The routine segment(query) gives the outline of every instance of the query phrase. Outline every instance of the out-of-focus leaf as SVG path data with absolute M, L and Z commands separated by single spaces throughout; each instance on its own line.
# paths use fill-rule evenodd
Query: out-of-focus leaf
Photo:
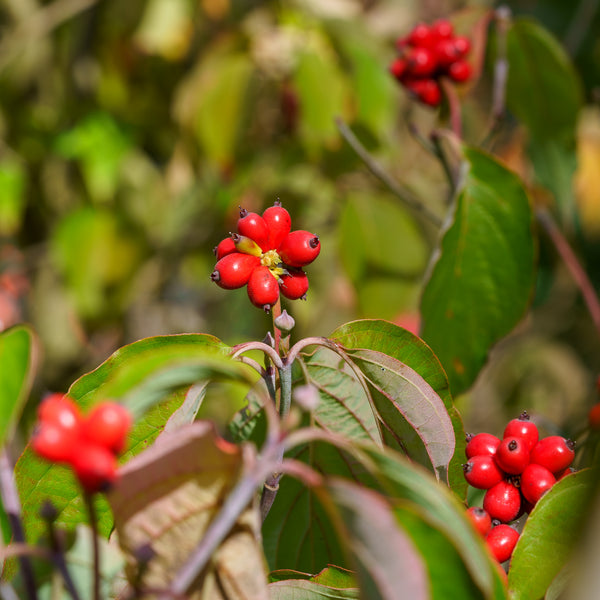
M 34 375 L 34 364 L 35 340 L 29 327 L 24 325 L 17 325 L 0 333 L 0 447 L 2 447 L 10 440 L 28 397 Z
M 356 599 L 360 598 L 358 589 L 341 589 L 309 581 L 289 579 L 268 584 L 269 600 L 335 600 Z
M 129 231 L 113 212 L 91 207 L 85 207 L 66 216 L 56 229 L 52 243 L 54 257 L 58 267 L 66 279 L 69 290 L 73 296 L 80 314 L 91 317 L 96 316 L 107 308 L 109 298 L 116 303 L 117 299 L 109 295 L 112 288 L 129 283 L 134 272 L 141 259 L 143 248 L 133 232 Z
M 524 18 L 516 18 L 509 29 L 507 37 L 507 58 L 509 63 L 507 87 L 507 106 L 526 126 L 534 137 L 539 140 L 556 139 L 565 142 L 572 141 L 578 112 L 583 100 L 581 83 L 574 67 L 566 52 L 557 40 L 544 28 L 532 20 Z
M 243 469 L 242 455 L 239 448 L 217 437 L 211 424 L 207 422 L 196 422 L 164 437 L 152 447 L 129 462 L 122 471 L 122 477 L 108 496 L 115 518 L 115 524 L 122 550 L 130 560 L 127 572 L 130 582 L 139 576 L 135 569 L 137 550 L 149 545 L 154 555 L 141 575 L 141 583 L 149 588 L 160 589 L 170 584 L 175 573 L 184 565 L 209 525 L 218 513 Z M 250 506 L 240 516 L 233 530 L 215 552 L 208 568 L 194 585 L 190 598 L 225 598 L 240 599 L 249 597 L 266 598 L 266 575 L 264 571 L 262 552 L 258 541 L 259 515 L 257 506 Z
M 600 239 L 600 171 L 597 167 L 600 162 L 600 110 L 596 107 L 582 110 L 577 143 L 577 171 L 575 175 L 575 190 L 578 213 L 578 223 L 586 238 L 593 240 Z
M 280 570 L 269 573 L 269 582 L 283 581 L 292 579 L 299 580 L 304 580 L 342 589 L 351 588 L 356 588 L 356 579 L 354 573 L 346 569 L 331 565 L 315 575 L 312 575 L 291 570 Z
M 597 469 L 588 469 L 572 474 L 557 482 L 538 502 L 527 520 L 512 557 L 509 572 L 509 586 L 511 597 L 517 600 L 543 597 L 546 590 L 564 566 L 569 557 L 579 542 L 588 508 L 590 504 L 599 473 Z
M 24 198 L 24 194 L 26 183 L 25 176 L 25 172 L 21 164 L 14 161 L 5 160 L 0 163 L 0 235 L 8 236 L 16 234 L 20 228 L 23 212 L 25 205 Z
M 362 597 L 372 600 L 402 600 L 408 598 L 417 600 L 429 598 L 430 585 L 425 564 L 415 545 L 397 521 L 391 506 L 380 494 L 343 480 L 328 481 L 327 490 L 331 495 L 334 508 L 329 504 L 333 524 L 338 530 L 350 559 L 356 570 L 356 576 Z
M 491 346 L 510 331 L 522 317 L 530 302 L 534 280 L 535 243 L 532 228 L 532 214 L 527 195 L 518 177 L 489 156 L 473 148 L 464 147 L 465 165 L 466 172 L 457 196 L 454 217 L 444 234 L 438 256 L 425 287 L 421 304 L 421 312 L 423 320 L 422 336 L 439 358 L 448 376 L 452 393 L 456 396 L 470 387 L 484 364 Z
M 453 405 L 446 375 L 438 359 L 429 347 L 421 339 L 404 329 L 386 321 L 365 319 L 348 323 L 334 331 L 331 338 L 347 349 L 357 349 L 364 348 L 387 354 L 408 366 L 422 377 L 442 401 L 452 421 L 456 448 L 449 468 L 448 479 L 452 488 L 462 499 L 465 495 L 467 487 L 461 465 L 464 457 L 465 435 L 460 415 Z

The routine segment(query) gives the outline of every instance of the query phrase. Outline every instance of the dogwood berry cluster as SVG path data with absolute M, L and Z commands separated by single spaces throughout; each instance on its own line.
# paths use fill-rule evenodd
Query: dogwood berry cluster
M 123 406 L 112 402 L 103 402 L 94 407 L 88 415 L 83 416 L 78 407 L 68 396 L 60 394 L 51 394 L 43 400 L 38 409 L 38 422 L 32 438 L 32 448 L 41 457 L 51 462 L 70 465 L 86 492 L 95 492 L 107 489 L 117 478 L 117 466 L 116 455 L 124 449 L 127 432 L 131 425 L 131 416 Z
M 439 79 L 446 76 L 456 82 L 465 82 L 472 76 L 472 67 L 464 60 L 471 47 L 469 39 L 463 36 L 455 36 L 452 24 L 446 20 L 439 19 L 430 26 L 422 23 L 415 26 L 408 36 L 398 39 L 396 43 L 400 55 L 391 63 L 390 70 L 395 79 L 424 104 L 435 107 L 441 103 L 442 95 Z
M 559 436 L 551 436 L 541 439 L 536 425 L 531 421 L 527 412 L 523 412 L 519 418 L 511 420 L 506 426 L 502 439 L 488 433 L 467 436 L 466 454 L 468 461 L 462 466 L 467 483 L 476 488 L 486 490 L 482 508 L 472 507 L 466 511 L 478 530 L 484 535 L 488 546 L 499 563 L 509 559 L 520 535 L 509 523 L 530 512 L 539 500 L 557 481 L 571 472 L 570 466 L 574 458 L 574 442 Z
M 287 210 L 282 207 L 280 202 L 275 202 L 274 206 L 267 208 L 261 215 L 240 208 L 240 217 L 237 223 L 237 232 L 221 241 L 214 250 L 217 260 L 211 279 L 223 289 L 236 289 L 246 285 L 249 298 L 254 305 L 268 312 L 278 300 L 280 293 L 287 298 L 292 300 L 304 298 L 309 286 L 308 278 L 302 268 L 312 262 L 320 253 L 320 242 L 318 236 L 305 230 L 291 231 L 291 218 Z

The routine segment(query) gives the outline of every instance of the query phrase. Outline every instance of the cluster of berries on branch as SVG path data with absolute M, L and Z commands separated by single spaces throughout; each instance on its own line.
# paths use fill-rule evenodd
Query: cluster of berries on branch
M 55 393 L 47 396 L 41 403 L 38 409 L 38 422 L 31 441 L 34 452 L 50 462 L 70 465 L 85 491 L 90 493 L 107 490 L 117 479 L 117 462 L 116 457 L 125 447 L 126 437 L 132 422 L 131 415 L 122 405 L 112 402 L 104 402 L 97 405 L 86 416 L 82 415 L 77 405 L 66 395 Z
M 537 426 L 531 421 L 526 411 L 517 418 L 508 422 L 501 439 L 487 432 L 467 436 L 466 456 L 468 460 L 463 466 L 464 476 L 469 484 L 478 489 L 486 490 L 483 500 L 483 508 L 473 506 L 466 511 L 479 532 L 483 535 L 490 550 L 500 563 L 509 559 L 519 538 L 519 532 L 509 524 L 525 514 L 529 514 L 538 501 L 558 480 L 572 472 L 571 465 L 574 458 L 574 442 L 559 436 L 551 436 L 540 439 Z
M 305 298 L 309 286 L 308 277 L 302 268 L 315 260 L 321 249 L 319 237 L 312 233 L 304 230 L 291 231 L 291 217 L 278 201 L 260 215 L 241 208 L 236 232 L 219 243 L 214 250 L 217 260 L 211 279 L 219 286 L 225 289 L 235 289 L 247 286 L 247 291 L 250 301 L 256 306 L 268 312 L 278 302 L 280 293 L 285 297 L 292 300 Z
M 456 36 L 452 25 L 449 21 L 441 19 L 429 26 L 423 23 L 418 24 L 406 37 L 399 38 L 396 43 L 399 55 L 391 64 L 389 70 L 396 80 L 421 102 L 435 108 L 442 102 L 442 92 L 439 80 L 445 76 L 458 83 L 468 82 L 472 75 L 472 67 L 465 59 L 471 48 L 470 40 L 464 36 Z

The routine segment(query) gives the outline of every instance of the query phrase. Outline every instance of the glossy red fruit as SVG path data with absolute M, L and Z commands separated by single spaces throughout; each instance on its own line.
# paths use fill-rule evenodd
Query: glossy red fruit
M 222 257 L 216 264 L 214 270 L 210 278 L 220 287 L 224 289 L 236 289 L 244 286 L 248 281 L 252 273 L 260 264 L 260 258 L 242 253 L 236 252 Z
M 69 462 L 76 451 L 80 439 L 77 431 L 72 429 L 65 429 L 56 423 L 50 422 L 41 422 L 33 434 L 31 444 L 34 452 L 39 456 L 51 462 L 64 463 Z
M 505 481 L 501 481 L 486 492 L 483 502 L 483 507 L 489 514 L 492 519 L 497 519 L 504 523 L 514 520 L 519 513 L 521 502 L 521 496 L 519 490 L 512 483 Z
M 470 64 L 462 60 L 458 60 L 453 63 L 449 66 L 448 72 L 449 76 L 455 81 L 460 83 L 467 81 L 471 77 L 472 71 Z
M 478 489 L 490 489 L 504 479 L 504 473 L 498 467 L 493 456 L 487 455 L 477 455 L 470 458 L 467 463 L 462 465 L 465 478 L 470 485 Z
M 247 289 L 248 295 L 252 303 L 256 306 L 263 309 L 268 312 L 272 306 L 276 303 L 279 297 L 279 284 L 277 280 L 266 266 L 259 266 L 253 272 L 249 279 Z
M 413 93 L 414 93 L 421 102 L 429 106 L 434 107 L 438 106 L 441 102 L 442 97 L 441 90 L 437 82 L 432 79 L 418 79 L 405 82 L 406 87 Z
M 389 68 L 390 73 L 398 80 L 402 79 L 407 71 L 407 61 L 403 58 L 396 58 L 391 64 Z
M 287 298 L 292 300 L 304 298 L 309 287 L 309 282 L 306 273 L 300 270 L 289 270 L 289 275 L 281 275 L 280 293 Z
M 510 421 L 505 428 L 503 435 L 504 438 L 511 437 L 517 437 L 523 439 L 526 443 L 530 451 L 539 440 L 539 432 L 537 426 L 531 421 L 527 412 L 523 411 L 519 417 Z
M 78 407 L 68 396 L 58 393 L 54 393 L 45 397 L 40 404 L 38 408 L 38 420 L 42 423 L 52 423 L 57 425 L 66 430 L 74 430 L 79 428 L 82 420 L 81 414 Z
M 266 222 L 261 216 L 253 212 L 248 212 L 245 208 L 240 208 L 240 217 L 237 224 L 237 232 L 241 235 L 249 237 L 259 245 L 263 251 L 267 251 L 269 248 L 269 230 Z
M 500 563 L 505 561 L 510 558 L 519 539 L 519 533 L 513 528 L 505 524 L 501 524 L 492 528 L 486 537 L 486 543 L 492 554 Z
M 305 230 L 297 230 L 289 233 L 283 240 L 278 249 L 278 253 L 284 263 L 292 267 L 302 267 L 309 264 L 319 255 L 321 247 L 318 236 Z
M 505 437 L 501 442 L 496 451 L 495 460 L 498 466 L 506 473 L 514 475 L 522 473 L 529 463 L 529 457 L 530 453 L 527 440 L 517 437 Z
M 554 485 L 556 479 L 552 473 L 546 468 L 538 464 L 533 463 L 528 465 L 521 475 L 521 491 L 524 497 L 530 502 L 535 505 L 540 498 Z
M 471 42 L 467 37 L 463 36 L 457 36 L 453 38 L 452 42 L 458 55 L 458 58 L 462 58 L 470 52 L 471 46 Z
M 597 403 L 591 408 L 588 414 L 588 421 L 590 429 L 597 431 L 600 431 L 600 403 Z
M 111 402 L 103 402 L 93 408 L 84 421 L 82 432 L 84 437 L 89 441 L 104 447 L 115 454 L 120 453 L 124 448 L 127 434 L 131 426 L 132 420 L 130 413 L 125 407 L 117 403 Z
M 465 450 L 467 458 L 470 458 L 476 455 L 494 455 L 501 441 L 499 438 L 491 434 L 483 432 L 475 435 L 467 434 L 467 444 Z
M 430 28 L 425 24 L 421 23 L 416 25 L 410 33 L 405 40 L 407 44 L 414 46 L 428 46 L 435 40 L 431 33 Z
M 446 68 L 460 57 L 453 41 L 453 40 L 447 39 L 441 40 L 435 45 L 434 49 L 439 67 L 440 66 Z
M 444 19 L 439 19 L 432 24 L 430 30 L 432 36 L 438 39 L 448 39 L 452 37 L 454 32 L 453 25 L 448 21 Z
M 290 233 L 291 227 L 291 217 L 288 211 L 282 207 L 280 202 L 276 201 L 274 206 L 268 208 L 264 211 L 262 216 L 268 227 L 269 232 L 268 239 L 269 249 L 277 249 L 285 237 Z
M 574 451 L 575 443 L 560 436 L 550 436 L 540 440 L 533 448 L 530 455 L 530 462 L 546 467 L 552 473 L 558 473 L 570 466 L 574 458 Z
M 479 507 L 470 507 L 466 512 L 468 517 L 471 521 L 476 529 L 482 536 L 486 536 L 490 530 L 492 525 L 491 522 L 491 518 L 487 512 L 483 508 Z
M 427 77 L 433 74 L 437 66 L 437 60 L 434 51 L 428 48 L 420 47 L 414 47 L 406 54 L 407 70 L 412 76 L 419 77 Z
M 71 464 L 75 473 L 83 488 L 90 493 L 108 490 L 116 480 L 117 476 L 117 462 L 113 453 L 101 446 L 89 443 L 81 443 L 72 457 Z
M 232 238 L 228 237 L 221 241 L 213 250 L 213 252 L 218 260 L 229 254 L 231 254 L 237 251 L 235 244 Z

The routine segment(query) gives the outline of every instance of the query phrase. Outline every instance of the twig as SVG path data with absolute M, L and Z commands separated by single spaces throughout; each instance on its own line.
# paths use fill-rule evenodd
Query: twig
M 78 593 L 65 561 L 64 551 L 57 536 L 53 521 L 49 518 L 48 522 L 48 526 L 51 548 L 52 546 L 52 561 L 62 577 L 66 587 L 73 600 L 80 600 L 80 597 Z
M 237 345 L 232 348 L 231 357 L 235 358 L 247 351 L 254 350 L 260 350 L 269 357 L 277 368 L 282 368 L 283 364 L 280 357 L 272 347 L 262 342 L 248 342 Z
M 560 256 L 580 290 L 587 307 L 590 315 L 599 334 L 600 334 L 600 302 L 593 286 L 590 280 L 581 265 L 573 250 L 560 230 L 549 212 L 546 209 L 540 208 L 536 210 L 536 217 L 538 221 L 550 238 Z
M 21 507 L 15 483 L 13 470 L 5 449 L 0 454 L 0 492 L 4 509 L 7 515 L 11 528 L 14 542 L 25 544 L 25 539 L 23 525 L 21 519 Z M 19 556 L 19 560 L 24 584 L 27 596 L 30 600 L 37 600 L 38 597 L 32 565 L 28 555 L 24 555 Z
M 338 117 L 335 121 L 337 128 L 342 136 L 355 152 L 363 161 L 372 174 L 388 187 L 390 191 L 419 216 L 439 227 L 442 223 L 441 219 L 427 208 L 413 193 L 390 177 L 378 163 L 374 159 L 342 119 Z
M 442 77 L 440 80 L 440 84 L 446 98 L 447 98 L 450 114 L 450 123 L 452 131 L 458 139 L 462 139 L 462 118 L 460 101 L 454 84 L 447 77 Z
M 442 166 L 450 187 L 449 199 L 451 200 L 456 190 L 458 175 L 452 170 L 445 151 L 442 145 L 442 137 L 437 131 L 433 131 L 430 136 L 432 144 L 433 152 L 439 160 Z
M 94 494 L 85 491 L 83 495 L 88 512 L 92 536 L 93 566 L 93 583 L 92 596 L 93 600 L 100 600 L 100 555 L 98 539 L 98 535 L 97 516 L 94 504 Z

